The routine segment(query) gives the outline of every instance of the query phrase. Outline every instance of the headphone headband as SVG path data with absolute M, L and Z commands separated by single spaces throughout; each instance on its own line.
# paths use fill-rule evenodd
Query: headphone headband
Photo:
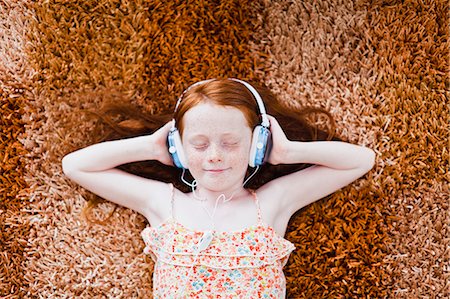
M 244 85 L 252 94 L 257 104 L 262 120 L 261 125 L 267 128 L 271 125 L 268 119 L 263 101 L 261 97 L 255 88 L 250 84 L 242 80 L 237 79 L 233 78 L 229 78 L 228 80 L 232 80 L 236 82 L 238 82 Z M 190 90 L 192 88 L 196 86 L 201 85 L 215 80 L 217 79 L 206 79 L 208 80 L 203 80 L 195 83 L 190 86 L 185 90 L 182 93 L 178 99 L 174 111 L 176 111 L 186 92 Z M 173 122 L 173 129 L 175 126 L 175 122 Z
M 269 127 L 270 123 L 268 119 L 263 101 L 261 97 L 254 87 L 248 83 L 244 81 L 238 79 L 232 78 L 229 79 L 240 83 L 244 85 L 252 94 L 256 101 L 262 118 L 262 122 L 261 125 L 265 127 Z

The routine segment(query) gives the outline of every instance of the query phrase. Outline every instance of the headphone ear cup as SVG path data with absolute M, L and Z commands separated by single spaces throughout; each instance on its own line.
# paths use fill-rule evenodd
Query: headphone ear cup
M 270 145 L 270 141 L 271 135 L 270 130 L 264 126 L 258 125 L 253 131 L 252 143 L 251 144 L 249 159 L 249 166 L 254 167 L 259 166 L 263 164 L 267 158 Z
M 188 166 L 187 161 L 185 157 L 179 132 L 175 127 L 174 129 L 173 129 L 169 132 L 168 137 L 168 147 L 170 156 L 171 156 L 175 166 L 179 168 L 189 169 L 188 168 Z

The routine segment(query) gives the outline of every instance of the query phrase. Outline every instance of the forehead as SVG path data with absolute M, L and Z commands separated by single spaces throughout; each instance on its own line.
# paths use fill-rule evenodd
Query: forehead
M 183 135 L 188 134 L 201 134 L 205 132 L 212 133 L 223 133 L 228 132 L 241 133 L 247 133 L 245 128 L 249 129 L 245 116 L 240 110 L 234 107 L 226 106 L 221 106 L 209 103 L 201 103 L 190 109 L 184 115 L 182 120 L 184 128 Z

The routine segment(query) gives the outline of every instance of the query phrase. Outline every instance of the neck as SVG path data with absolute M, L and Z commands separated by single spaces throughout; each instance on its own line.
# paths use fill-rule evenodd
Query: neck
M 232 199 L 237 198 L 247 193 L 247 190 L 241 185 L 237 187 L 236 188 L 227 190 L 219 191 L 210 190 L 199 186 L 195 191 L 193 194 L 194 198 L 198 200 L 204 201 L 213 204 L 215 204 L 217 198 L 221 197 L 220 202 L 232 200 Z

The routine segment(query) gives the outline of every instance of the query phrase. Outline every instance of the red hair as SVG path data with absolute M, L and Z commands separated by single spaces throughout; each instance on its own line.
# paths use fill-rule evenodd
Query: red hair
M 227 79 L 219 79 L 200 84 L 189 89 L 183 96 L 174 114 L 176 124 L 181 136 L 183 131 L 183 116 L 187 111 L 198 104 L 207 102 L 221 106 L 232 107 L 239 109 L 243 113 L 249 127 L 253 129 L 260 121 L 259 118 L 259 111 L 256 100 L 254 98 L 252 93 L 241 83 Z

